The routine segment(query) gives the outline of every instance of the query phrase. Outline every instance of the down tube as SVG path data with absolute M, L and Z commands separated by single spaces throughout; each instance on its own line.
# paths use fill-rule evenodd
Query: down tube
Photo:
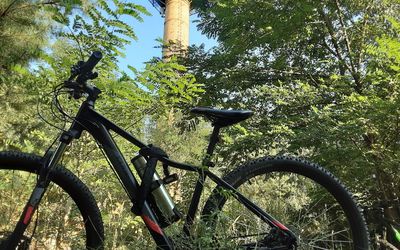
M 92 134 L 99 142 L 102 146 L 108 158 L 112 164 L 126 191 L 133 204 L 134 203 L 137 196 L 138 188 L 138 183 L 136 179 L 132 173 L 125 159 L 108 131 L 102 124 L 98 124 L 99 126 L 94 130 L 90 131 Z M 147 202 L 145 202 L 142 212 L 141 216 L 157 245 L 161 249 L 171 249 L 173 248 L 171 243 L 159 225 L 155 216 L 154 215 Z

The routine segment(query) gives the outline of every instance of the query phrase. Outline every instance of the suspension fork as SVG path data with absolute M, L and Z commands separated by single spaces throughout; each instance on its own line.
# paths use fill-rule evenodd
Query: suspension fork
M 40 168 L 39 177 L 34 189 L 33 190 L 27 203 L 14 230 L 10 236 L 0 245 L 0 249 L 15 249 L 21 241 L 22 237 L 28 226 L 34 213 L 37 209 L 41 200 L 45 193 L 49 184 L 48 176 L 52 168 L 59 162 L 67 147 L 74 137 L 75 137 L 71 130 L 61 134 L 59 141 L 61 141 L 54 152 L 49 152 L 43 157 L 44 159 L 42 167 Z

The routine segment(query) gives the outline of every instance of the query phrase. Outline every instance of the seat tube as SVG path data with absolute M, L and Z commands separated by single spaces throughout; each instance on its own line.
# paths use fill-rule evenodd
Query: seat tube
M 214 151 L 215 147 L 219 140 L 218 138 L 220 130 L 221 127 L 216 125 L 214 128 L 210 137 L 210 141 L 208 146 L 207 149 L 206 155 L 202 162 L 203 166 L 204 166 L 212 167 L 211 158 Z
M 199 173 L 199 175 L 192 198 L 187 215 L 183 230 L 188 237 L 190 234 L 190 229 L 193 224 L 200 200 L 204 188 L 204 184 L 206 177 L 203 168 Z M 207 168 L 212 167 L 215 165 L 211 162 L 211 158 L 214 151 L 215 147 L 219 140 L 218 138 L 221 126 L 215 125 L 211 135 L 209 144 L 207 148 L 206 156 L 204 158 L 202 163 L 204 168 L 209 169 Z

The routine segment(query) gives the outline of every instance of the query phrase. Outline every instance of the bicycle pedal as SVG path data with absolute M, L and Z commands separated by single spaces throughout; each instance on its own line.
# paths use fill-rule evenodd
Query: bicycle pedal
M 172 174 L 163 178 L 163 184 L 165 184 L 166 185 L 176 181 L 180 179 L 179 178 L 177 174 L 175 173 L 176 174 Z

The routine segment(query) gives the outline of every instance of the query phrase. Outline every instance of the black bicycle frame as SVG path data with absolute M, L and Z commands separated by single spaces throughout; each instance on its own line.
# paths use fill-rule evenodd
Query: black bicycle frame
M 121 128 L 94 110 L 94 101 L 90 101 L 86 100 L 81 106 L 69 130 L 63 133 L 60 137 L 60 143 L 49 162 L 45 167 L 50 168 L 56 164 L 64 152 L 68 144 L 74 139 L 78 139 L 84 130 L 89 132 L 103 149 L 107 157 L 111 163 L 129 198 L 134 205 L 137 201 L 139 185 L 129 166 L 112 137 L 109 131 L 113 131 L 141 149 L 149 147 Z M 184 229 L 185 233 L 190 237 L 190 228 L 198 208 L 200 197 L 202 193 L 204 180 L 208 177 L 217 184 L 225 189 L 230 190 L 233 196 L 247 208 L 272 227 L 279 228 L 294 237 L 294 234 L 282 224 L 245 197 L 229 184 L 208 170 L 208 166 L 200 167 L 176 162 L 164 157 L 161 157 L 157 160 L 171 167 L 177 168 L 189 171 L 194 171 L 199 173 L 199 177 L 196 185 L 188 212 Z M 140 215 L 144 221 L 158 247 L 162 249 L 173 249 L 174 247 L 172 242 L 165 234 L 147 201 L 145 201 Z M 210 143 L 205 161 L 209 158 L 217 141 L 212 139 Z M 27 218 L 26 210 L 21 217 Z M 218 134 L 219 128 L 217 130 L 213 135 Z M 38 199 L 36 207 L 40 200 Z

